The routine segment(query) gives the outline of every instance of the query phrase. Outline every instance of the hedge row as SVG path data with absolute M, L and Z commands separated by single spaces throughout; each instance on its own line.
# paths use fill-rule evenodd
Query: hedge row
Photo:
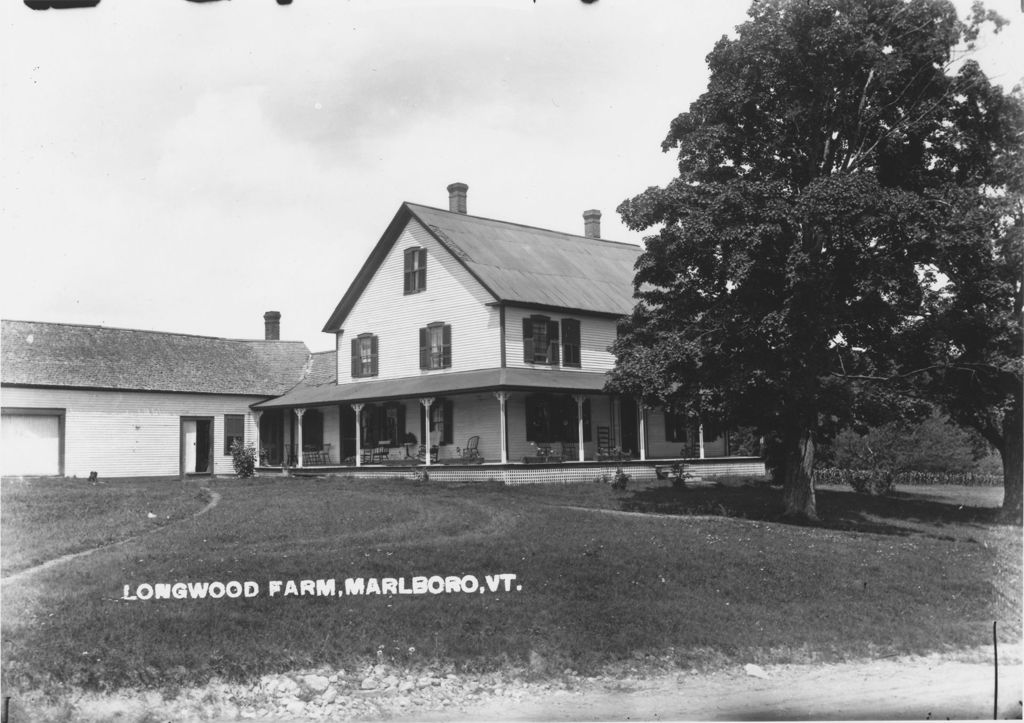
M 824 468 L 815 470 L 815 484 L 847 485 L 857 488 L 867 484 L 873 487 L 885 487 L 891 485 L 921 486 L 926 485 L 956 485 L 973 487 L 980 486 L 1002 486 L 1003 482 L 1002 476 L 991 474 L 922 472 L 908 471 L 892 473 L 885 470 L 854 470 L 835 468 Z

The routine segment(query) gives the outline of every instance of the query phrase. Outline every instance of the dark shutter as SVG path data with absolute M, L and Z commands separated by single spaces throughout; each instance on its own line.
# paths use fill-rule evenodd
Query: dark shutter
M 523 319 L 523 335 L 524 361 L 531 364 L 534 360 L 533 328 L 532 323 L 532 317 L 527 317 Z
M 419 329 L 420 369 L 430 369 L 429 350 L 429 344 L 428 327 L 423 327 Z
M 547 360 L 548 364 L 559 365 L 559 323 L 556 321 L 548 321 L 548 349 Z
M 420 413 L 420 436 L 419 440 L 420 444 L 426 444 L 427 430 L 427 424 L 426 407 L 421 403 L 419 403 Z
M 378 337 L 374 334 L 371 338 L 371 369 L 370 376 L 378 376 Z
M 406 432 L 406 407 L 404 401 L 397 404 L 396 439 L 392 440 L 394 444 L 402 444 L 405 442 Z
M 426 257 L 427 253 L 425 249 L 421 249 L 416 252 L 418 254 L 419 268 L 417 272 L 419 277 L 418 282 L 416 286 L 417 290 L 425 290 L 426 286 L 426 263 L 427 259 Z
M 361 363 L 359 351 L 359 337 L 354 337 L 351 341 L 351 352 L 352 356 L 351 363 L 351 375 L 353 378 L 361 376 L 360 372 L 361 370 Z
M 443 433 L 443 439 L 441 443 L 446 444 L 453 444 L 453 402 L 450 400 L 442 400 L 443 407 L 442 411 L 444 428 Z
M 413 250 L 407 250 L 404 255 L 404 293 L 409 294 L 413 289 Z
M 442 365 L 445 369 L 451 367 L 451 325 L 446 324 L 443 328 L 442 333 Z
M 591 404 L 590 399 L 585 399 L 583 405 L 583 430 L 584 432 L 583 441 L 588 442 L 592 441 L 591 427 L 592 423 L 591 418 Z

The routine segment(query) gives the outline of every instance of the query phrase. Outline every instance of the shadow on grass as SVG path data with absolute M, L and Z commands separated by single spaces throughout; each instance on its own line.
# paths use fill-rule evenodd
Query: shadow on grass
M 941 527 L 950 526 L 984 527 L 998 522 L 1000 509 L 996 508 L 963 505 L 927 499 L 912 492 L 898 492 L 891 496 L 879 497 L 832 489 L 816 489 L 819 522 L 794 521 L 784 517 L 782 488 L 766 485 L 716 486 L 694 488 L 654 487 L 633 491 L 620 498 L 620 509 L 628 511 L 674 515 L 707 515 L 796 524 L 838 530 L 897 535 L 924 535 L 941 539 L 956 539 L 941 532 Z

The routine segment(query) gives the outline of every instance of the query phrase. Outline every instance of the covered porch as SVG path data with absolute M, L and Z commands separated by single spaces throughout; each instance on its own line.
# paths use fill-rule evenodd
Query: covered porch
M 757 457 L 757 450 L 736 448 L 728 434 L 712 430 L 713 438 L 702 427 L 638 405 L 633 400 L 603 393 L 604 373 L 499 369 L 428 375 L 413 378 L 298 387 L 282 397 L 255 405 L 261 469 L 330 470 L 379 469 L 393 475 L 396 467 L 443 467 L 452 475 L 457 467 L 475 468 L 476 478 L 496 472 L 495 467 L 530 467 L 536 470 L 586 465 L 597 470 L 636 463 L 645 469 L 657 462 Z

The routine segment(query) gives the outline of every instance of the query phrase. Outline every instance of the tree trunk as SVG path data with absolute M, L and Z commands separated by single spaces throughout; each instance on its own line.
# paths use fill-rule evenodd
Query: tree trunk
M 783 493 L 784 507 L 784 517 L 800 521 L 817 521 L 816 501 L 813 483 L 813 470 L 815 447 L 812 431 L 806 429 L 786 436 L 786 461 Z
M 1021 524 L 1024 513 L 1024 454 L 1024 410 L 1019 396 L 1015 396 L 1003 419 L 1003 443 L 1000 449 L 1003 465 L 1003 475 L 1004 495 L 1001 513 L 1002 520 Z

